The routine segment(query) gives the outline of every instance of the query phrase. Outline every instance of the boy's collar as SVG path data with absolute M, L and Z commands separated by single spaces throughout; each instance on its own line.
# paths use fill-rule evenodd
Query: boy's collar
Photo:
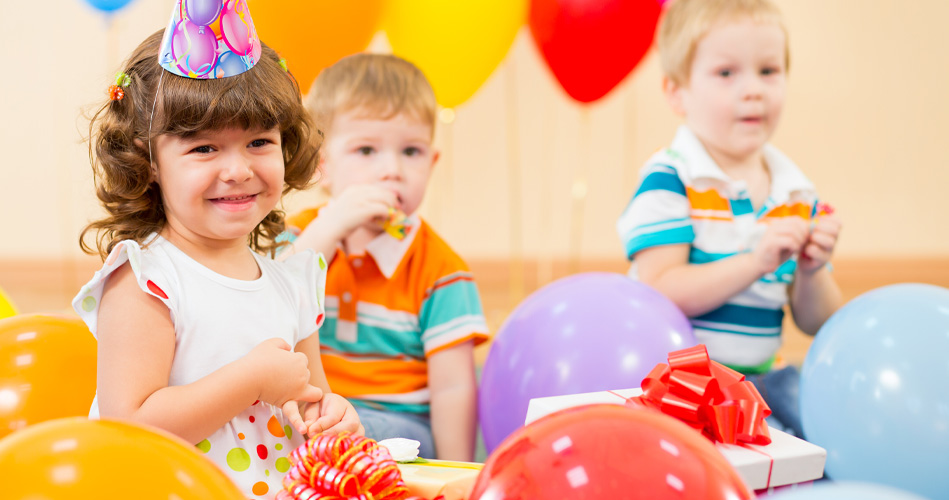
M 697 136 L 687 126 L 683 125 L 679 128 L 671 146 L 672 154 L 682 156 L 689 175 L 693 180 L 702 178 L 719 180 L 726 183 L 734 182 L 711 157 Z M 794 162 L 771 144 L 765 144 L 763 151 L 764 156 L 771 174 L 771 192 L 814 191 L 814 186 L 804 175 Z
M 406 255 L 421 227 L 421 219 L 416 213 L 407 218 L 406 224 L 410 227 L 405 237 L 400 241 L 384 231 L 367 244 L 366 253 L 371 256 L 386 279 L 390 279 Z M 337 254 L 342 251 L 338 248 Z

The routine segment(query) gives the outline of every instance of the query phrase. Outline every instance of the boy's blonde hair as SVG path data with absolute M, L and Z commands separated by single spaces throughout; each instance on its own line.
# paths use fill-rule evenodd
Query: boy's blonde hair
M 336 114 L 357 109 L 363 110 L 370 118 L 388 119 L 404 113 L 431 127 L 434 133 L 437 103 L 432 87 L 421 71 L 412 63 L 393 55 L 365 53 L 358 53 L 344 58 L 321 72 L 311 87 L 306 100 L 306 105 L 311 115 L 321 130 L 326 134 Z
M 760 23 L 775 23 L 785 33 L 785 66 L 789 68 L 789 54 L 787 40 L 787 30 L 781 12 L 771 0 L 672 0 L 664 16 L 659 29 L 658 44 L 662 69 L 666 77 L 677 85 L 685 85 L 689 83 L 691 66 L 697 45 L 717 23 L 747 18 Z

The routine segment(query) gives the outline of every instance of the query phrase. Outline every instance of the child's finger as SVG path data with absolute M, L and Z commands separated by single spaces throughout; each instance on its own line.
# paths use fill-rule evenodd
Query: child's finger
M 832 250 L 836 243 L 836 237 L 832 235 L 824 233 L 815 233 L 811 235 L 809 243 L 817 245 L 826 251 Z
M 320 402 L 323 398 L 323 392 L 321 388 L 308 384 L 299 395 L 295 399 L 305 402 L 311 403 L 315 403 Z
M 815 261 L 824 262 L 829 261 L 831 253 L 826 250 L 815 244 L 812 243 L 807 245 L 804 251 L 804 255 L 810 259 Z
M 307 428 L 300 413 L 298 402 L 292 400 L 285 403 L 282 407 L 283 413 L 292 427 L 302 434 L 306 431 Z

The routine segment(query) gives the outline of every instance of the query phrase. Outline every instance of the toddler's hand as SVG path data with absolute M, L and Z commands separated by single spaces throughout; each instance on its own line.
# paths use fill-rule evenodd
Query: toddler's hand
M 833 214 L 819 216 L 815 221 L 809 237 L 804 246 L 798 263 L 798 269 L 802 272 L 807 274 L 814 273 L 830 261 L 832 254 L 837 242 L 843 223 Z
M 397 195 L 392 190 L 376 184 L 357 184 L 349 187 L 332 200 L 321 210 L 320 218 L 326 217 L 343 238 L 359 227 L 374 221 L 381 220 L 388 215 L 389 208 L 397 205 L 398 201 Z
M 309 405 L 306 409 L 304 417 L 307 429 L 307 435 L 311 437 L 322 432 L 338 433 L 346 430 L 361 436 L 364 432 L 364 428 L 360 423 L 356 410 L 349 401 L 337 394 L 329 393 L 319 403 Z
M 296 400 L 287 401 L 282 407 L 284 415 L 296 431 L 302 435 L 306 435 L 308 426 L 301 414 L 301 408 L 307 408 L 308 412 L 310 408 L 319 408 L 320 402 L 323 398 L 324 394 L 320 388 L 309 385 L 304 394 Z
M 796 254 L 800 252 L 808 238 L 808 222 L 798 217 L 786 217 L 770 221 L 764 234 L 752 252 L 758 266 L 758 270 L 762 275 L 773 272 L 783 263 Z
M 310 401 L 318 401 L 322 395 L 321 389 L 309 385 L 310 375 L 308 358 L 305 354 L 292 352 L 289 343 L 276 337 L 262 342 L 253 349 L 244 358 L 258 381 L 259 400 L 282 408 L 287 401 L 299 399 Z M 318 396 L 314 391 L 319 391 Z

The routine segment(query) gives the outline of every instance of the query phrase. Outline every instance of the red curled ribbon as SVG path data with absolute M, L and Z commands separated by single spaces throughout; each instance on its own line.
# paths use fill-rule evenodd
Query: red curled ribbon
M 396 463 L 387 450 L 371 439 L 345 432 L 338 434 L 318 434 L 293 451 L 289 457 L 292 466 L 283 478 L 283 489 L 276 494 L 275 500 L 426 500 L 421 498 L 408 496 L 406 487 Z
M 674 417 L 699 430 L 712 440 L 729 444 L 746 443 L 761 445 L 771 444 L 771 439 L 765 419 L 772 412 L 754 385 L 741 374 L 709 358 L 706 347 L 701 345 L 673 352 L 668 355 L 668 365 L 659 363 L 642 382 L 643 395 L 628 399 L 627 406 L 640 405 L 653 408 Z

